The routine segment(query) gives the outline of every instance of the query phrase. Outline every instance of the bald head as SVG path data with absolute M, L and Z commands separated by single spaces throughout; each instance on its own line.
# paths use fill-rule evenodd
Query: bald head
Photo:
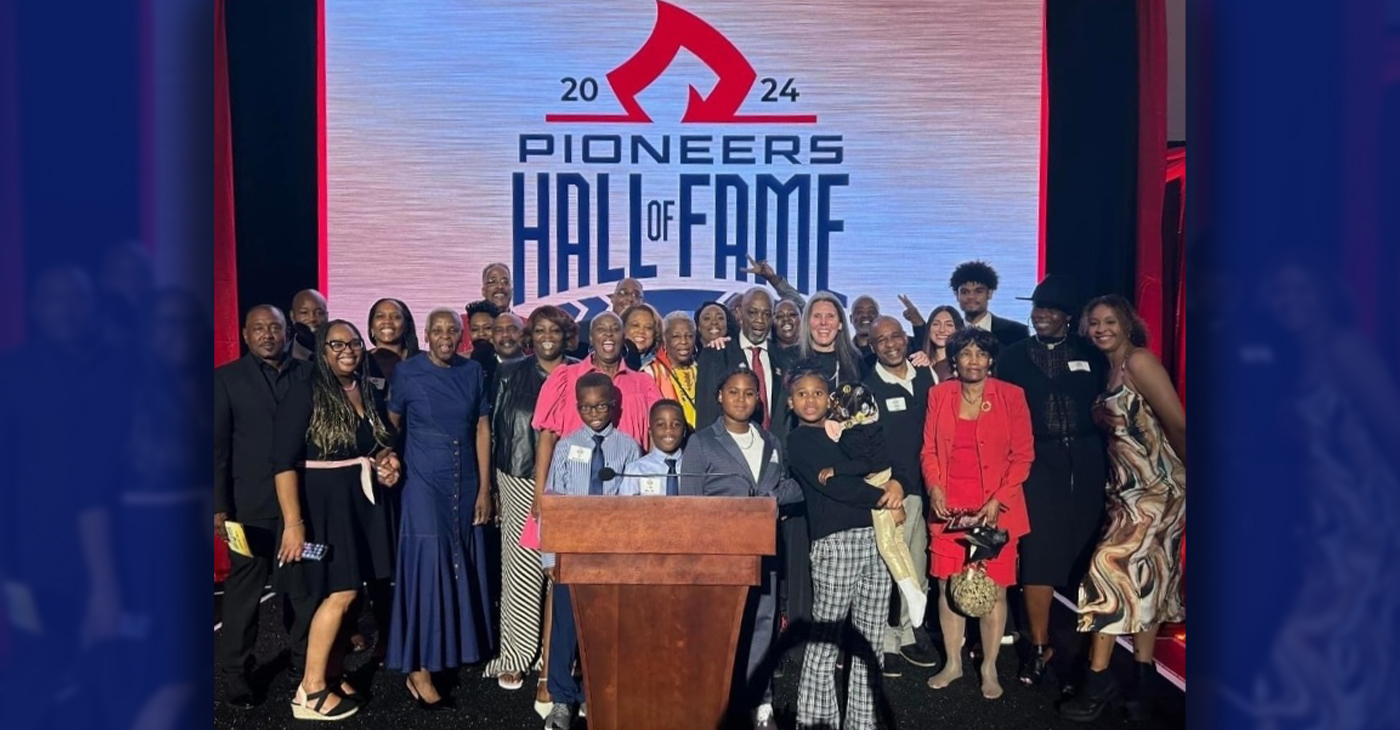
M 888 316 L 878 316 L 869 325 L 869 343 L 880 363 L 889 368 L 897 368 L 903 365 L 908 357 L 909 343 L 902 324 L 895 318 Z
M 519 316 L 510 312 L 502 312 L 495 320 L 493 326 L 492 342 L 496 353 L 499 357 L 507 359 L 516 357 L 522 354 L 522 340 L 525 328 L 525 321 Z
M 245 343 L 251 353 L 269 363 L 279 362 L 285 353 L 286 337 L 286 320 L 282 312 L 276 307 L 269 304 L 253 306 L 247 313 L 242 334 Z
M 611 305 L 613 313 L 622 314 L 628 307 L 645 302 L 643 285 L 636 279 L 628 277 L 618 282 L 611 297 Z
M 304 325 L 314 332 L 327 321 L 327 300 L 319 291 L 312 289 L 306 289 L 297 293 L 293 300 L 291 310 L 292 321 Z
M 773 308 L 771 295 L 762 287 L 755 287 L 745 291 L 739 303 L 739 317 L 742 329 L 749 342 L 760 344 L 766 341 L 771 331 Z
M 870 332 L 870 327 L 873 322 L 880 314 L 878 304 L 871 296 L 862 295 L 853 300 L 851 307 L 851 321 L 857 337 L 868 336 Z
M 505 263 L 494 263 L 486 265 L 482 273 L 482 298 L 496 306 L 501 311 L 508 311 L 512 305 L 513 287 L 510 270 Z

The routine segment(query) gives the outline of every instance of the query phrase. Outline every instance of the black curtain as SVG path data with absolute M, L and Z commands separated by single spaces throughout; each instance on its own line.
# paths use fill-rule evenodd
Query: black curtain
M 1135 280 L 1136 199 L 1138 99 L 1136 3 L 1093 0 L 1047 0 L 1046 33 L 1050 109 L 1047 171 L 1046 270 L 1073 275 L 1086 296 L 1112 292 L 1132 296 Z
M 226 17 L 237 246 L 238 300 L 242 313 L 255 304 L 270 303 L 286 309 L 296 291 L 318 286 L 318 244 L 316 130 L 316 3 L 273 0 L 239 0 L 226 4 Z

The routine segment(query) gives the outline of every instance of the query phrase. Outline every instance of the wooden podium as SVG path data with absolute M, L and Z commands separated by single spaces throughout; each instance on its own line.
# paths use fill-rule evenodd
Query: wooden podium
M 542 551 L 557 553 L 557 579 L 570 587 L 579 637 L 590 730 L 641 730 L 646 728 L 717 730 L 726 713 L 740 627 L 749 587 L 760 584 L 760 557 L 775 554 L 777 507 L 773 498 L 597 496 L 545 495 L 540 503 L 540 539 Z

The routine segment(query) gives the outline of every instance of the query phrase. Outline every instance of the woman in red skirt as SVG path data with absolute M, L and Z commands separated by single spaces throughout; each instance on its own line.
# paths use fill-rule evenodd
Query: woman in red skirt
M 972 513 L 980 523 L 1007 530 L 1010 540 L 995 558 L 985 562 L 986 573 L 999 587 L 995 608 L 978 622 L 982 641 L 981 687 L 984 698 L 997 699 L 1003 692 L 996 675 L 996 662 L 1007 615 L 1006 587 L 1015 584 L 1018 539 L 1030 531 L 1022 489 L 1033 459 L 1033 436 L 1028 407 L 1022 389 L 989 376 L 1000 346 L 993 334 L 971 326 L 954 334 L 946 343 L 947 359 L 953 366 L 955 378 L 938 384 L 930 391 L 921 460 L 930 501 L 931 575 L 938 580 L 939 617 L 946 655 L 945 668 L 929 680 L 929 687 L 941 690 L 962 676 L 962 644 L 966 619 L 948 604 L 947 580 L 964 569 L 968 546 L 959 533 L 945 530 L 950 515 Z

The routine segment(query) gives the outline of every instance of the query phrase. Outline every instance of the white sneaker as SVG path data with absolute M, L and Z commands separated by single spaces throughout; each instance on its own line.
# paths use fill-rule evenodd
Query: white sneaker
M 579 707 L 578 716 L 581 718 L 586 718 L 586 702 L 582 702 Z
M 764 703 L 755 709 L 753 716 L 753 724 L 754 730 L 776 730 L 773 708 L 770 703 Z
M 545 719 L 544 730 L 570 730 L 573 718 L 570 706 L 564 703 L 554 703 L 551 710 Z

